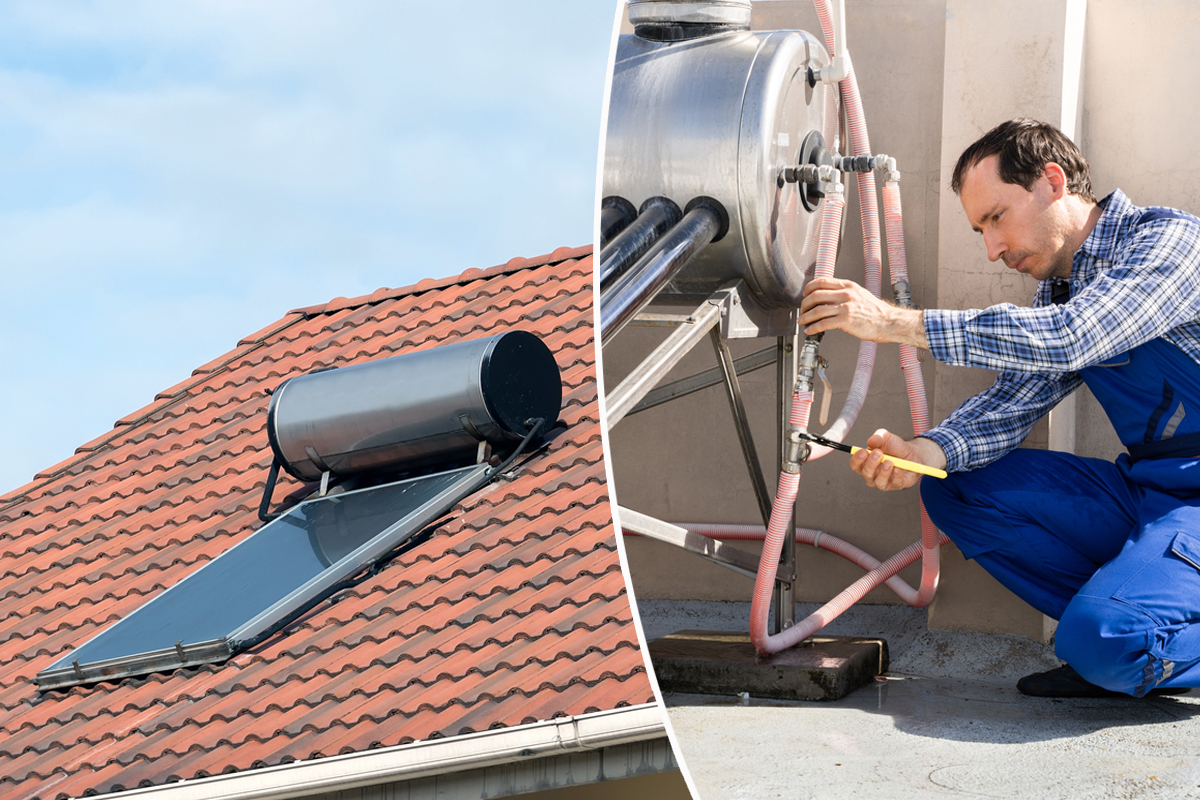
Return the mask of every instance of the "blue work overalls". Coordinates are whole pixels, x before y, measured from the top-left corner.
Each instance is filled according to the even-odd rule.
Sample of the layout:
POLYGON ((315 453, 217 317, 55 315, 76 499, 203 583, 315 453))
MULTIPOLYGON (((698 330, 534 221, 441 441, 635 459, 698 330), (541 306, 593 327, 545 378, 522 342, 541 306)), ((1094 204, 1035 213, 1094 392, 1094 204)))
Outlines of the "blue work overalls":
POLYGON ((944 481, 922 480, 922 496, 932 520, 970 557, 1031 606, 1058 620, 1056 654, 1094 684, 1140 697, 1154 687, 1200 687, 1200 486, 1200 367, 1170 342, 1160 338, 1081 371, 1081 376, 1100 402, 1130 453, 1121 455, 1115 463, 1044 450, 1019 449, 978 470, 953 473, 944 481))

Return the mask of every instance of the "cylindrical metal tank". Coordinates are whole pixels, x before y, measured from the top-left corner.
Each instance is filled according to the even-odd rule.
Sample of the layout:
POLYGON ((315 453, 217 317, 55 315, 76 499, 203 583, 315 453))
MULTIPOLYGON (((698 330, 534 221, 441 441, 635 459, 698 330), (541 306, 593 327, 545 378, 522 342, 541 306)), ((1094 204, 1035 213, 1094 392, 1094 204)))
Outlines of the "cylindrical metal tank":
POLYGON ((277 460, 291 475, 302 480, 318 480, 325 470, 336 476, 383 468, 398 470, 458 461, 473 456, 482 440, 498 445, 520 441, 528 432, 525 421, 541 417, 545 432, 557 421, 562 399, 561 377, 552 352, 537 336, 520 330, 291 378, 280 385, 272 395, 267 414, 268 437, 277 460))
MULTIPOLYGON (((806 279, 815 265, 818 215, 806 207, 800 185, 779 180, 784 168, 802 162, 802 150, 825 125, 827 86, 810 82, 810 73, 830 63, 828 54, 817 38, 805 32, 730 30, 679 41, 655 41, 636 35, 621 35, 616 53, 605 148, 604 196, 622 198, 639 207, 651 197, 666 197, 684 209, 698 196, 714 198, 729 214, 729 232, 698 255, 664 291, 671 293, 710 294, 734 278, 743 278, 763 305, 770 308, 798 306, 806 279)), ((709 5, 716 11, 738 11, 719 4, 635 3, 630 9, 661 10, 709 5)))

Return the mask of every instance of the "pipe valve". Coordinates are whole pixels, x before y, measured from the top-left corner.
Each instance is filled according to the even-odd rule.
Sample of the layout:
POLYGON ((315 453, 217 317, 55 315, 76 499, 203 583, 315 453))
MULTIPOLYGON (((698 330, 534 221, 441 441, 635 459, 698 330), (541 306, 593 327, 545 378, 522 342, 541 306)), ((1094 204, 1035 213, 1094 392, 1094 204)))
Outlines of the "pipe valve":
POLYGON ((803 463, 807 461, 811 453, 811 447, 798 428, 790 428, 786 437, 786 445, 784 457, 781 469, 785 472, 792 474, 799 474, 803 463))
POLYGON ((812 392, 818 372, 821 368, 821 358, 818 353, 819 342, 823 334, 818 334, 806 337, 801 349, 797 366, 797 373, 796 390, 802 392, 812 392))
POLYGON ((824 357, 818 356, 818 362, 817 373, 822 385, 822 394, 818 419, 819 425, 824 426, 828 424, 828 419, 832 397, 832 386, 826 374, 826 369, 828 366, 828 361, 824 357))

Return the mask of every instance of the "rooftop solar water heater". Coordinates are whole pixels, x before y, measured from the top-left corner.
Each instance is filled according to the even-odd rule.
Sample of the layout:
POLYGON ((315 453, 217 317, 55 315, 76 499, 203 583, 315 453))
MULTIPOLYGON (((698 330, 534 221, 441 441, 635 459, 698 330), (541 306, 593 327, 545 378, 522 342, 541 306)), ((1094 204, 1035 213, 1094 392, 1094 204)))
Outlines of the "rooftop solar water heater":
POLYGON ((300 503, 39 673, 36 680, 43 690, 224 661, 284 628, 300 614, 374 568, 398 548, 508 467, 508 463, 473 458, 491 447, 510 452, 509 461, 556 421, 561 405, 561 382, 554 357, 538 337, 519 330, 292 379, 277 388, 267 414, 276 463, 298 478, 313 480, 371 473, 424 470, 428 473, 364 488, 319 495, 300 503))

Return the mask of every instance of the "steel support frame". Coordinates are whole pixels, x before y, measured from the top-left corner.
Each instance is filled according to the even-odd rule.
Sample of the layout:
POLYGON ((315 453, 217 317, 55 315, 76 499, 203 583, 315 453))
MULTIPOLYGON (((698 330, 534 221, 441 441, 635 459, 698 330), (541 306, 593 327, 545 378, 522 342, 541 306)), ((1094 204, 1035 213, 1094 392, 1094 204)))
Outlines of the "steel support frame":
POLYGON ((746 462, 764 525, 768 526, 770 522, 772 499, 768 490, 754 443, 733 358, 727 343, 717 328, 710 330, 710 336, 723 376, 723 383, 734 420, 744 458, 746 462))
MULTIPOLYGON (((610 430, 626 416, 650 405, 642 402, 680 360, 707 334, 718 358, 720 381, 702 380, 700 375, 679 383, 723 384, 764 525, 769 525, 772 500, 754 444, 738 378, 739 366, 728 347, 727 334, 734 332, 731 322, 736 312, 744 320, 743 287, 739 281, 716 292, 689 315, 647 315, 649 324, 673 324, 676 329, 607 396, 606 417, 610 430)), ((674 545, 753 579, 757 575, 758 557, 738 548, 702 537, 670 524, 629 509, 621 508, 619 514, 622 529, 674 545)), ((795 587, 797 579, 795 559, 794 514, 790 514, 773 591, 773 634, 794 625, 795 587)), ((776 339, 775 353, 777 390, 776 463, 781 465, 785 448, 790 399, 795 378, 796 332, 776 339)), ((769 363, 758 353, 750 368, 756 369, 769 363)), ((667 396, 653 404, 672 399, 667 396)))
MULTIPOLYGON (((717 367, 658 387, 646 395, 626 416, 631 415, 719 384, 723 379, 723 370, 717 367)), ((751 354, 734 360, 734 369, 739 376, 776 363, 777 349, 775 344, 751 354)), ((643 317, 639 316, 639 324, 644 324, 643 317)))

